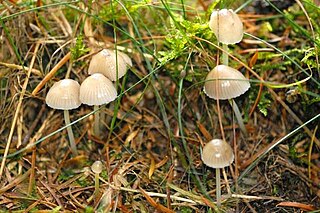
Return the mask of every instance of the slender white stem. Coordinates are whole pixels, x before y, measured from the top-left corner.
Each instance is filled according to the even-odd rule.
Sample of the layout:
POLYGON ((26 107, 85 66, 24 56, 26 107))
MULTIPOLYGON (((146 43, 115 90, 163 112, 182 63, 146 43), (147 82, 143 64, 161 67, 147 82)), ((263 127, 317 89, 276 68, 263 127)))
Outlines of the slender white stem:
POLYGON ((99 106, 97 105, 95 105, 94 108, 95 113, 93 114, 95 115, 94 122, 94 133, 96 136, 100 137, 100 111, 95 111, 99 109, 99 106))
POLYGON ((247 135, 247 133, 242 117, 239 109, 235 101, 233 100, 235 99, 230 99, 229 102, 234 112, 240 128, 242 132, 246 135, 247 135))
MULTIPOLYGON (((74 136, 72 129, 72 127, 70 126, 68 126, 67 129, 69 140, 71 150, 73 154, 73 155, 77 156, 78 154, 75 141, 74 136)), ((71 124, 70 123, 69 111, 68 110, 64 110, 64 114, 65 124, 67 125, 71 124)))
POLYGON ((217 206, 220 207, 221 205, 221 189, 220 174, 220 168, 216 168, 216 192, 217 206))
POLYGON ((228 56, 229 58, 228 53, 228 45, 226 44, 222 44, 222 47, 224 51, 222 51, 222 64, 226 65, 227 67, 228 65, 228 56))

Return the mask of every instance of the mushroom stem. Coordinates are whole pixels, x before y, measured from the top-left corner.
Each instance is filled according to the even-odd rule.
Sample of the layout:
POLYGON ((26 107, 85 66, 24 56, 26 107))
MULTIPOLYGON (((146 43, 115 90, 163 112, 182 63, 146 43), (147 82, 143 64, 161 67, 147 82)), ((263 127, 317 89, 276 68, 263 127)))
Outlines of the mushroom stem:
POLYGON ((68 110, 64 110, 64 114, 65 124, 68 126, 67 129, 69 140, 71 150, 74 156, 77 156, 78 154, 75 142, 74 135, 72 129, 73 128, 69 125, 70 123, 70 119, 69 112, 68 110))
POLYGON ((95 113, 94 112, 95 117, 94 122, 94 134, 99 137, 100 137, 100 114, 99 107, 98 105, 94 105, 94 109, 95 113))
POLYGON ((95 173, 94 177, 95 175, 95 187, 94 196, 96 199, 99 193, 99 173, 95 173))
POLYGON ((220 174, 220 168, 216 168, 216 192, 217 206, 220 207, 221 205, 221 189, 220 174))
POLYGON ((242 132, 246 135, 247 135, 247 133, 242 117, 239 109, 235 101, 233 100, 235 99, 229 99, 229 102, 234 112, 240 128, 242 132))
POLYGON ((228 57, 229 59, 228 52, 228 45, 226 44, 222 44, 222 50, 223 48, 222 55, 222 64, 226 65, 227 67, 228 65, 228 57))

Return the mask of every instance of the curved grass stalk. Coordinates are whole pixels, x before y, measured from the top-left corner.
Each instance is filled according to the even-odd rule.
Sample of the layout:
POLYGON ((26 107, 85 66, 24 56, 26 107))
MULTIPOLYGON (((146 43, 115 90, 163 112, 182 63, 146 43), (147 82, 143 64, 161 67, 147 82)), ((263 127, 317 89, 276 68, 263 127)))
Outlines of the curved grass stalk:
POLYGON ((315 116, 295 129, 280 139, 276 142, 270 145, 265 151, 260 154, 258 158, 245 169, 239 177, 238 180, 239 181, 245 177, 262 159, 265 155, 275 147, 289 138, 302 129, 310 123, 320 118, 320 112, 319 114, 315 116))

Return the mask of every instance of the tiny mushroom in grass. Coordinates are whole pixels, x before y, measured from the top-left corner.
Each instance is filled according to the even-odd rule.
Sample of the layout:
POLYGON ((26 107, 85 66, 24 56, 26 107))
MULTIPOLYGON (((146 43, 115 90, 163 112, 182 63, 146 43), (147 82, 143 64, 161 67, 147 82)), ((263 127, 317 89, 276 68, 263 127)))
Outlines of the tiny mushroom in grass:
POLYGON ((223 9, 221 10, 216 10, 212 12, 209 23, 209 26, 216 36, 219 42, 226 44, 233 44, 237 43, 241 41, 243 37, 243 25, 241 20, 239 17, 233 10, 229 9, 223 9))
POLYGON ((220 168, 223 168, 231 165, 234 160, 234 154, 233 154, 231 146, 225 141, 220 139, 214 139, 209 142, 203 147, 202 156, 202 162, 209 167, 216 169, 216 192, 217 206, 219 207, 221 204, 221 192, 220 173, 220 168))
POLYGON ((220 10, 216 10, 212 12, 209 23, 209 27, 214 33, 218 41, 222 43, 223 51, 222 56, 223 64, 228 65, 228 53, 227 55, 228 49, 228 44, 233 44, 238 43, 242 40, 243 36, 243 25, 239 17, 233 10, 229 9, 224 9, 220 10))
MULTIPOLYGON (((69 110, 78 108, 81 104, 79 97, 80 86, 78 82, 74 80, 70 79, 64 79, 54 83, 54 84, 50 89, 46 96, 46 104, 50 107, 54 109, 57 109, 64 110, 64 117, 66 125, 70 124, 69 110)), ((71 150, 74 155, 77 155, 77 151, 74 137, 73 132, 71 126, 68 126, 67 129, 71 150)))
POLYGON ((96 161, 92 164, 91 169, 93 172, 95 176, 95 188, 94 195, 97 197, 99 190, 99 176, 102 171, 103 167, 103 165, 101 161, 96 161))
POLYGON ((102 74, 100 73, 94 73, 83 81, 80 87, 80 101, 84 104, 86 104, 90 106, 94 105, 95 115, 94 131, 97 136, 101 135, 100 134, 100 126, 99 121, 100 117, 98 111, 99 105, 111 103, 109 102, 113 101, 117 97, 117 93, 116 89, 111 81, 102 74))
POLYGON ((111 81, 115 81, 119 79, 125 75, 127 70, 128 66, 132 66, 132 62, 130 58, 124 53, 117 50, 118 51, 107 50, 109 49, 103 49, 103 50, 93 56, 90 63, 88 70, 89 75, 90 74, 97 73, 101 73, 111 80, 111 81))
POLYGON ((229 99, 229 101, 235 113, 236 118, 238 121, 240 129, 246 134, 246 129, 244 125, 243 120, 238 107, 236 103, 233 99, 245 93, 250 87, 249 80, 244 77, 242 73, 235 69, 225 65, 217 65, 213 70, 209 72, 206 78, 204 87, 204 91, 207 96, 214 99, 223 100, 229 99))

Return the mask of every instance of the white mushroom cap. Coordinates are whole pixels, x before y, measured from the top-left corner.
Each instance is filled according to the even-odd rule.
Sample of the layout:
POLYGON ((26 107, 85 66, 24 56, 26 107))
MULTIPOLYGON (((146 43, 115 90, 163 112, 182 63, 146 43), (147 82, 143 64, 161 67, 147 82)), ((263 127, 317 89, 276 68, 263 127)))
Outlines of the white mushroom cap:
POLYGON ((228 166, 232 163, 234 159, 234 155, 231 146, 226 142, 220 139, 214 139, 209 142, 203 147, 202 157, 202 161, 208 166, 214 168, 223 168, 228 166))
POLYGON ((117 97, 117 93, 116 89, 111 81, 102 74, 100 73, 94 73, 83 81, 80 87, 80 101, 85 104, 90 105, 99 105, 106 104, 112 101, 117 97))
POLYGON ((216 36, 218 41, 225 44, 233 44, 237 43, 241 41, 243 37, 243 26, 242 22, 239 17, 233 10, 229 9, 223 9, 221 10, 213 11, 210 18, 209 25, 210 29, 213 31, 216 36))
POLYGON ((73 109, 78 108, 81 104, 79 97, 79 94, 80 86, 78 82, 74 80, 70 79, 64 79, 57 82, 51 87, 46 96, 46 104, 50 107, 56 109, 65 110, 69 110, 73 109))
POLYGON ((102 172, 103 166, 102 162, 100 161, 96 161, 92 164, 91 169, 94 173, 98 173, 98 174, 102 172))
POLYGON ((126 54, 122 52, 121 53, 118 49, 117 51, 118 55, 120 55, 124 60, 127 66, 132 67, 132 61, 130 57, 126 54))
POLYGON ((125 54, 118 51, 117 50, 118 54, 116 55, 114 51, 106 49, 104 49, 92 57, 88 70, 89 75, 90 74, 97 73, 101 73, 111 80, 111 81, 115 81, 120 78, 124 76, 127 70, 127 65, 132 66, 132 63, 130 58, 125 54))
POLYGON ((210 98, 223 100, 227 99, 236 98, 244 93, 250 88, 250 84, 248 80, 244 77, 242 73, 235 69, 225 65, 217 65, 213 70, 208 73, 204 87, 204 91, 210 98))

